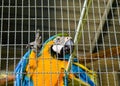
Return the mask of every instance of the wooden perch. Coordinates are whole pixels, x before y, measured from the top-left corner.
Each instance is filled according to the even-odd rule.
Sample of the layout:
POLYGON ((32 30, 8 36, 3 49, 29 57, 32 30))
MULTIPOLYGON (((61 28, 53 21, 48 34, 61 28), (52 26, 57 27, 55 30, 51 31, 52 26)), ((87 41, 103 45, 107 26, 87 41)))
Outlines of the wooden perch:
POLYGON ((110 48, 106 50, 103 50, 99 52, 91 54, 87 54, 89 55, 79 57, 79 61, 80 63, 89 62, 97 60, 101 58, 108 58, 115 57, 120 55, 120 46, 116 47, 112 47, 110 50, 110 48))
POLYGON ((14 81, 15 77, 14 75, 9 75, 7 76, 6 76, 2 78, 0 78, 0 86, 3 85, 5 85, 7 81, 8 85, 9 83, 14 81))
POLYGON ((106 59, 99 59, 101 60, 97 60, 91 63, 87 63, 86 66, 88 68, 97 72, 99 71, 100 72, 104 72, 102 71, 106 72, 111 72, 110 71, 112 72, 114 71, 118 72, 119 70, 120 65, 120 61, 116 59, 111 59, 113 60, 109 59, 104 60, 106 59), (107 70, 108 71, 106 71, 106 70, 107 70))

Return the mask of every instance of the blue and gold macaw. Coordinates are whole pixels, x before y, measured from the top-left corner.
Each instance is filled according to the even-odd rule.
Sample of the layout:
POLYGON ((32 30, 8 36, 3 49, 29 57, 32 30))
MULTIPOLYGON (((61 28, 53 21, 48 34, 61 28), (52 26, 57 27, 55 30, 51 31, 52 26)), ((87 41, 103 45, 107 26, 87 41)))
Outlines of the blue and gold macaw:
POLYGON ((15 70, 15 74, 16 78, 15 79, 14 86, 73 86, 71 85, 77 86, 81 85, 82 86, 96 86, 96 74, 92 71, 87 68, 81 64, 78 63, 77 58, 74 59, 71 66, 70 72, 67 76, 67 80, 65 80, 66 76, 66 72, 65 72, 68 62, 70 55, 72 52, 74 47, 73 46, 72 38, 67 36, 67 35, 58 34, 51 37, 46 41, 44 43, 42 47, 40 48, 40 40, 41 38, 38 33, 37 33, 35 41, 29 44, 31 46, 32 44, 32 49, 28 50, 22 58, 18 64, 15 70), (38 54, 37 52, 39 46, 40 50, 40 51, 38 54), (68 84, 65 84, 66 83, 68 84))

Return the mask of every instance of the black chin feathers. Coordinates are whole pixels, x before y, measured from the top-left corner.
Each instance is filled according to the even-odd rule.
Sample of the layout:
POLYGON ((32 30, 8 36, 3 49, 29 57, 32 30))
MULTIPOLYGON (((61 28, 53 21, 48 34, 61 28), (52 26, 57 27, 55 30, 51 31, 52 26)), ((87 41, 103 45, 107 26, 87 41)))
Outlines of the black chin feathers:
POLYGON ((58 59, 62 59, 63 57, 62 51, 60 54, 55 52, 52 48, 54 46, 52 45, 50 49, 51 56, 58 59))

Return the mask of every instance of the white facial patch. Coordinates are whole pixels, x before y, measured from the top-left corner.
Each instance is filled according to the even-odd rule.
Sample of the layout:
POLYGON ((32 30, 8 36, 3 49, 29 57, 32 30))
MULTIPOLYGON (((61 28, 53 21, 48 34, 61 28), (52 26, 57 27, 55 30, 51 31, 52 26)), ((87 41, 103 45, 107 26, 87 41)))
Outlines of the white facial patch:
POLYGON ((52 49, 57 53, 61 54, 60 53, 61 49, 65 46, 61 45, 53 45, 52 49))

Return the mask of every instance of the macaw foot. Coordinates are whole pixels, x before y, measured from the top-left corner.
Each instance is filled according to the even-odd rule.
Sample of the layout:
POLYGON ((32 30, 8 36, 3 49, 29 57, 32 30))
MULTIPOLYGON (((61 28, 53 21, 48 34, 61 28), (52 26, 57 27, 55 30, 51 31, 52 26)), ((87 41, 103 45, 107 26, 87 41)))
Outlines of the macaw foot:
POLYGON ((36 33, 35 37, 35 41, 29 43, 26 47, 27 48, 31 48, 33 51, 38 52, 40 48, 41 44, 40 46, 41 41, 41 37, 39 32, 41 31, 37 30, 36 33))

